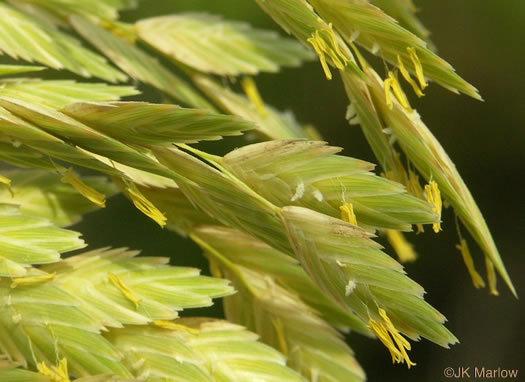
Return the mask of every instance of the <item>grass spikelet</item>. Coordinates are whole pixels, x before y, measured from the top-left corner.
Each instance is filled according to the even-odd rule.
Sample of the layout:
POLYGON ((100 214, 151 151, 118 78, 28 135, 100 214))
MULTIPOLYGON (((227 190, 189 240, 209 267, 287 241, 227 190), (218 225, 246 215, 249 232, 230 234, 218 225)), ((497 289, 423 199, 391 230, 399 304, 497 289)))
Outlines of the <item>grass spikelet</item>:
POLYGON ((319 317, 319 313, 306 304, 303 298, 316 292, 315 286, 306 282, 307 278, 302 279, 290 261, 269 247, 248 236, 225 228, 207 226, 209 227, 197 227, 192 236, 205 251, 208 257, 219 263, 223 273, 232 280, 239 293, 225 300, 225 311, 228 319, 257 331, 262 341, 278 349, 288 357, 288 365, 310 380, 314 378, 357 382, 365 380, 364 373, 353 356, 353 352, 324 320, 319 317), (316 333, 314 337, 307 333, 316 333))
POLYGON ((351 158, 335 155, 340 149, 321 142, 298 140, 287 140, 249 145, 231 152, 225 156, 222 164, 240 179, 275 205, 283 207, 291 204, 306 207, 334 217, 341 217, 340 207, 346 203, 350 203, 359 224, 368 229, 387 228, 410 231, 412 224, 436 222, 437 218, 428 203, 409 195, 399 184, 374 175, 370 171, 374 165, 351 158))
POLYGON ((294 40, 283 38, 274 32, 256 29, 247 24, 233 21, 225 20, 218 16, 201 13, 186 13, 167 16, 162 16, 140 20, 135 26, 138 36, 152 46, 168 56, 200 71, 226 76, 235 76, 243 74, 254 75, 260 72, 277 72, 283 66, 299 66, 303 60, 309 60, 311 56, 307 50, 294 40))
MULTIPOLYGON (((504 266, 488 227, 476 203, 452 161, 441 145, 421 119, 418 113, 414 110, 407 110, 397 101, 393 101, 393 109, 391 110, 385 100, 383 82, 377 74, 365 61, 361 61, 365 73, 368 79, 367 86, 370 92, 371 102, 378 115, 383 119, 385 125, 391 128, 393 133, 408 159, 426 180, 430 182, 425 192, 434 203, 435 212, 437 213, 441 204, 438 197, 437 191, 442 194, 444 199, 453 207, 455 212, 492 263, 511 291, 516 296, 516 291, 504 266)), ((373 120, 374 124, 362 124, 364 130, 372 129, 374 135, 382 125, 381 120, 373 120)), ((349 76, 342 77, 348 82, 347 91, 356 97, 356 88, 352 87, 349 76)), ((380 147, 374 144, 382 152, 390 150, 387 145, 380 147)), ((439 229, 437 222, 433 230, 439 229)))
POLYGON ((379 56, 393 65, 398 65, 398 56, 408 71, 416 75, 422 89, 426 86, 425 76, 454 92, 462 92, 477 99, 481 99, 476 89, 456 74, 452 66, 428 49, 425 42, 415 35, 402 27, 393 19, 387 15, 380 9, 365 0, 311 0, 310 2, 321 17, 329 23, 333 23, 334 27, 349 44, 355 43, 364 47, 371 52, 379 56))
POLYGON ((285 207, 282 212, 283 220, 297 257, 307 272, 321 289, 342 307, 351 310, 367 323, 371 319, 378 320, 370 314, 378 307, 385 310, 396 329, 413 339, 424 337, 445 347, 458 341, 442 324, 445 319, 441 314, 424 302, 422 298, 424 292, 422 288, 403 274, 401 265, 381 251, 379 246, 370 239, 370 234, 341 220, 327 217, 300 207, 285 207), (350 280, 357 283, 351 294, 346 295, 346 286, 350 280))

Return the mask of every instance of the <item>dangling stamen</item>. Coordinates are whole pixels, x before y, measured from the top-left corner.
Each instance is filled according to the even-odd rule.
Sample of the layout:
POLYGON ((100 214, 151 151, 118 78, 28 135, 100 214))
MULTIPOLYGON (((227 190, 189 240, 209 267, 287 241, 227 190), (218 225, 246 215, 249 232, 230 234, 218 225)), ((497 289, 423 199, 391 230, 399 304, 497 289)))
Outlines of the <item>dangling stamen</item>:
POLYGON ((425 79, 423 71, 423 68, 418 56, 415 48, 413 47, 407 47, 407 51, 409 54, 414 66, 416 72, 416 76, 422 89, 425 89, 428 85, 425 79))
POLYGON ((76 176, 71 167, 62 175, 61 182, 69 184, 78 192, 86 198, 95 204, 105 209, 105 195, 88 186, 84 183, 76 176))
POLYGON ((405 110, 410 111, 411 109, 410 105, 406 96, 400 85, 398 80, 396 76, 391 72, 389 72, 389 76, 392 80, 391 85, 393 91, 396 98, 403 107, 405 110))
POLYGON ((135 304, 136 308, 138 308, 141 299, 135 296, 134 294, 125 284, 118 276, 110 272, 108 274, 108 279, 114 286, 120 290, 125 297, 133 303, 135 304))
POLYGON ((475 288, 481 288, 485 287, 485 283, 483 279, 480 274, 476 271, 473 260, 468 247, 467 243, 465 239, 460 239, 460 244, 456 245, 456 247, 461 253, 465 264, 472 280, 473 284, 475 288))
POLYGON ((51 382, 70 382, 68 369, 67 364, 67 359, 63 358, 65 359, 60 360, 58 367, 54 366, 50 368, 43 362, 37 364, 37 368, 40 374, 49 377, 51 382))
POLYGON ((491 294, 496 296, 500 295, 497 289, 497 279, 496 274, 493 263, 492 263, 488 257, 485 257, 485 263, 488 282, 489 288, 491 294))
MULTIPOLYGON (((425 190, 426 196, 427 201, 433 205, 433 210, 441 219, 442 207, 442 202, 441 198, 440 191, 436 182, 432 180, 429 184, 425 186, 425 190)), ((434 223, 433 226, 434 232, 437 233, 441 230, 441 223, 434 223)))
POLYGON ((399 259, 402 263, 411 262, 415 261, 417 259, 417 255, 413 248, 413 245, 407 241, 402 232, 394 230, 388 229, 386 232, 387 238, 397 255, 399 259))
POLYGON ((353 205, 350 203, 345 203, 340 207, 341 215, 341 220, 342 220, 353 225, 357 225, 357 221, 356 216, 353 209, 353 205))
POLYGON ((396 344, 398 349, 401 356, 400 360, 397 362, 401 363, 406 362, 408 368, 410 369, 410 367, 416 365, 415 363, 411 362, 406 351, 411 351, 411 346, 407 339, 402 336, 395 327, 383 309, 379 308, 378 311, 383 320, 388 331, 396 344))
POLYGON ((391 110, 393 109, 393 103, 391 94, 390 90, 392 90, 396 98, 405 110, 411 111, 411 108, 407 98, 398 81, 396 77, 392 71, 389 71, 388 78, 384 80, 384 87, 386 102, 387 107, 391 110))
POLYGON ((403 77, 412 87, 417 96, 420 97, 424 96, 423 92, 422 92, 417 84, 411 77, 409 73, 405 67, 401 58, 398 54, 397 56, 398 66, 401 73, 403 77))
POLYGON ((43 283, 54 279, 56 275, 56 271, 52 273, 47 273, 40 275, 36 276, 24 277, 19 277, 12 279, 11 288, 15 288, 20 285, 26 285, 43 283))
POLYGON ((167 219, 164 214, 143 195, 133 183, 130 183, 126 189, 134 205, 142 212, 153 220, 163 228, 166 224, 167 219))
POLYGON ((306 41, 311 44, 319 58, 321 64, 326 77, 329 81, 333 78, 326 57, 327 56, 329 57, 336 68, 342 70, 346 65, 349 60, 347 56, 342 51, 337 41, 336 36, 331 23, 329 23, 327 28, 315 31, 312 36, 306 41))
POLYGON ((261 116, 265 117, 268 114, 265 108, 264 103, 257 88, 255 81, 250 77, 243 77, 241 84, 243 89, 246 95, 255 106, 257 111, 261 116))
POLYGON ((385 94, 386 104, 389 110, 392 110, 393 108, 393 104, 391 92, 392 84, 392 79, 390 78, 388 78, 384 80, 384 88, 385 94))
POLYGON ((411 349, 411 345, 399 332, 395 327, 384 310, 380 307, 378 311, 383 321, 381 324, 372 319, 369 320, 369 327, 377 337, 387 348, 391 354, 393 363, 406 363, 408 368, 415 365, 410 359, 406 351, 411 349))

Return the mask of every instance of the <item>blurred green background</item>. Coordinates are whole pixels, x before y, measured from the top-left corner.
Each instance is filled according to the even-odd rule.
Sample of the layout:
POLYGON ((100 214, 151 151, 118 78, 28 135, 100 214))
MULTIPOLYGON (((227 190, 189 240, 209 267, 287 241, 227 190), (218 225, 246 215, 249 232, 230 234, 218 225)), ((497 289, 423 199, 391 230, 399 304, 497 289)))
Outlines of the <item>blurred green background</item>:
MULTIPOLYGON (((453 159, 484 214, 520 295, 525 295, 524 237, 525 233, 525 123, 524 119, 525 65, 525 2, 521 0, 490 1, 470 0, 442 0, 429 2, 415 1, 421 8, 420 17, 429 29, 442 57, 449 61, 466 80, 477 86, 486 102, 481 103, 464 96, 455 95, 434 85, 429 87, 424 98, 412 102, 453 159)), ((418 365, 409 371, 404 365, 392 365, 387 351, 379 342, 352 335, 347 338, 371 381, 442 381, 444 367, 521 368, 519 380, 525 380, 525 305, 516 299, 500 284, 500 297, 489 296, 487 290, 474 290, 459 253, 455 248, 457 241, 452 213, 448 210, 444 215, 444 231, 437 235, 430 232, 418 236, 412 235, 420 255, 420 260, 407 266, 408 274, 426 288, 428 301, 448 317, 448 327, 461 341, 449 351, 425 341, 414 344, 411 357, 418 365)), ((264 100, 282 109, 292 109, 301 123, 313 123, 331 144, 345 146, 344 154, 372 161, 373 157, 358 127, 348 125, 344 118, 347 102, 341 83, 336 78, 330 82, 325 79, 318 62, 312 62, 299 69, 287 69, 279 74, 258 76, 257 81, 264 100)), ((106 246, 124 246, 143 250, 143 254, 171 256, 173 264, 194 266, 207 269, 199 250, 190 242, 158 227, 131 207, 129 202, 119 195, 111 200, 106 209, 90 215, 75 228, 81 231, 91 248, 106 246)), ((256 5, 254 0, 142 0, 141 8, 123 13, 125 20, 133 21, 139 18, 182 11, 204 11, 247 22, 262 28, 280 29, 256 5)), ((188 311, 191 315, 220 314, 220 303, 213 309, 188 311)), ((470 245, 479 269, 483 270, 483 262, 478 249, 470 245)), ((241 142, 227 141, 230 147, 241 142)), ((146 96, 156 97, 145 88, 146 96)))

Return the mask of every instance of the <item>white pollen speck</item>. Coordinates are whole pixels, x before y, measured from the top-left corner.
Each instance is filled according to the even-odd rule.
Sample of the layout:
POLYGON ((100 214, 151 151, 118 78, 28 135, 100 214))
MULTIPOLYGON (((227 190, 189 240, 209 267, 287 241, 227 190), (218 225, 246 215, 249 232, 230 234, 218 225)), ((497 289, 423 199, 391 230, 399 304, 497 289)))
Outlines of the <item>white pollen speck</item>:
POLYGON ((324 199, 324 197, 320 190, 316 190, 312 193, 314 197, 314 198, 320 202, 322 202, 324 199))
POLYGON ((349 104, 347 108, 345 118, 348 120, 352 119, 356 114, 355 108, 353 104, 349 104))
POLYGON ((360 31, 358 30, 354 30, 356 31, 353 31, 350 37, 350 41, 353 42, 359 37, 360 33, 360 31))
POLYGON ((244 134, 245 138, 248 142, 256 142, 258 140, 258 136, 255 134, 251 132, 247 132, 249 133, 244 134))
POLYGON ((138 370, 142 368, 145 362, 145 360, 146 359, 142 358, 138 360, 131 365, 134 370, 138 370))
POLYGON ((303 182, 302 182, 298 184, 295 191, 295 194, 292 196, 291 201, 294 202, 302 198, 304 194, 305 188, 305 186, 303 182))
POLYGON ((312 368, 311 371, 311 378, 312 382, 318 382, 319 378, 319 370, 316 368, 312 368))
POLYGON ((356 282, 353 280, 349 280, 346 286, 345 287, 345 296, 349 296, 354 290, 356 286, 356 282))

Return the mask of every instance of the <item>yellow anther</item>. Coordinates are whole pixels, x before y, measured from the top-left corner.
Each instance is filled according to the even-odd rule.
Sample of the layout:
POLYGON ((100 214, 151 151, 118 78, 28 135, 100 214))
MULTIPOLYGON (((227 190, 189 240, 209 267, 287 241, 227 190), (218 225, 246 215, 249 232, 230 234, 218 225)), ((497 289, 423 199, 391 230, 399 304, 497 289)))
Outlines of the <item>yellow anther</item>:
POLYGON ((175 322, 163 320, 154 320, 153 323, 157 326, 161 328, 170 330, 175 331, 183 331, 193 335, 198 335, 200 332, 200 330, 193 328, 187 327, 187 326, 175 323, 175 322))
POLYGON ((398 363, 406 362, 408 368, 415 365, 409 358, 407 353, 411 348, 411 346, 407 339, 404 338, 398 331, 390 320, 386 313, 383 309, 379 308, 379 315, 383 318, 386 328, 390 334, 393 339, 399 350, 400 356, 398 363))
POLYGON ((255 106, 257 111, 261 116, 265 117, 267 114, 265 107, 255 82, 252 77, 243 77, 241 84, 243 89, 246 95, 255 106))
POLYGON ((369 320, 369 327, 377 337, 387 348, 391 354, 393 363, 406 363, 408 368, 415 365, 410 359, 406 351, 411 349, 411 346, 407 339, 404 338, 393 324, 384 310, 379 307, 378 312, 384 322, 379 323, 372 319, 369 320))
POLYGON ((328 56, 337 69, 344 69, 344 68, 349 60, 347 56, 342 51, 337 41, 336 36, 331 23, 329 23, 327 28, 315 31, 312 36, 306 41, 312 45, 312 46, 318 56, 327 80, 331 80, 332 76, 326 56, 328 56))
POLYGON ((399 231, 389 229, 385 231, 389 242, 395 251, 399 259, 402 263, 415 261, 417 259, 417 255, 413 248, 413 245, 407 241, 403 234, 399 231))
POLYGON ((153 220, 163 228, 166 224, 167 219, 163 213, 145 197, 133 183, 130 183, 126 189, 128 194, 136 208, 138 209, 153 220))
POLYGON ((483 279, 477 271, 476 271, 473 260, 468 247, 467 243, 465 239, 461 239, 459 244, 455 246, 461 253, 465 264, 472 280, 473 284, 475 288, 481 288, 485 287, 485 283, 483 279))
POLYGON ((348 60, 345 56, 341 50, 339 45, 336 40, 336 36, 333 30, 333 26, 331 22, 328 25, 328 33, 326 34, 335 52, 335 59, 334 63, 338 69, 343 69, 346 64, 348 60))
POLYGON ((421 90, 418 85, 411 77, 409 73, 405 67, 402 60, 400 56, 399 55, 397 56, 398 66, 403 77, 412 87, 417 96, 420 97, 424 96, 423 92, 421 90))
POLYGON ((407 50, 414 65, 415 70, 418 81, 422 90, 426 88, 428 85, 424 77, 424 75, 423 68, 418 56, 415 48, 413 47, 407 47, 407 50))
POLYGON ((51 382, 70 382, 67 364, 67 361, 64 357, 59 363, 58 367, 54 366, 50 368, 43 362, 37 364, 37 368, 40 374, 49 377, 51 382))
POLYGON ((353 205, 350 203, 345 203, 340 207, 341 215, 341 220, 342 220, 353 225, 357 225, 357 221, 356 216, 353 209, 353 205))
POLYGON ((110 272, 108 272, 108 279, 114 286, 120 290, 125 297, 133 303, 134 303, 136 307, 137 309, 141 300, 141 299, 135 296, 134 294, 124 282, 116 275, 110 272))
MULTIPOLYGON (((441 198, 440 191, 436 182, 432 180, 429 184, 425 186, 425 190, 426 196, 427 201, 433 205, 433 210, 441 219, 442 207, 442 202, 441 198)), ((441 230, 441 223, 433 223, 433 229, 436 234, 441 230)))
POLYGON ((40 276, 20 277, 19 277, 12 279, 11 288, 15 288, 18 286, 23 285, 27 285, 43 283, 51 280, 55 278, 56 274, 54 271, 53 273, 38 275, 40 276))
POLYGON ((317 33, 316 31, 315 37, 310 38, 306 41, 311 44, 315 51, 319 59, 324 72, 327 79, 330 80, 332 79, 332 75, 326 60, 324 53, 320 47, 318 42, 316 38, 317 38, 317 33))
POLYGON ((5 185, 7 188, 12 198, 13 196, 14 198, 14 193, 11 187, 11 180, 1 175, 0 176, 0 183, 5 185))
POLYGON ((389 74, 389 79, 391 80, 390 85, 396 98, 403 107, 405 110, 410 111, 411 109, 409 102, 405 94, 400 85, 398 80, 394 74, 390 71, 389 74))
POLYGON ((389 110, 392 110, 393 108, 393 104, 391 91, 392 85, 392 79, 390 78, 388 78, 384 80, 384 87, 386 104, 389 110))
POLYGON ((88 186, 84 183, 76 176, 71 167, 62 175, 61 182, 69 184, 78 192, 86 198, 95 204, 105 209, 105 195, 88 186))
POLYGON ((400 358, 400 354, 397 348, 393 343, 391 338, 383 324, 379 323, 374 320, 370 319, 369 322, 369 327, 379 340, 386 346, 390 353, 392 357, 392 363, 397 362, 400 358))
POLYGON ((499 293, 497 289, 497 280, 495 271, 493 263, 492 263, 488 257, 485 257, 485 263, 486 269, 489 288, 491 294, 496 296, 500 294, 499 293))

